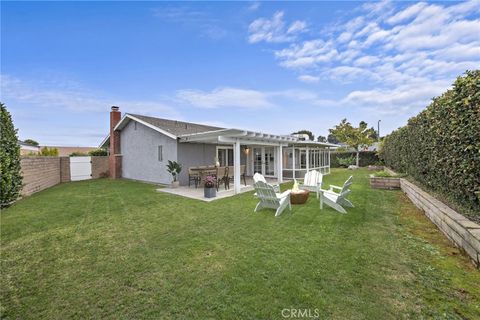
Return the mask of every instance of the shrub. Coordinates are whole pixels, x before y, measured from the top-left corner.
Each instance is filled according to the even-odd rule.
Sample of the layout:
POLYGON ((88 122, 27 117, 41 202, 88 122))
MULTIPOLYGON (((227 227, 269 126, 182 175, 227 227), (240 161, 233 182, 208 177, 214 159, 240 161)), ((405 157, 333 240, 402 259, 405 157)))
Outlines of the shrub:
POLYGON ((338 160, 339 166, 343 167, 347 167, 351 165, 355 164, 356 158, 352 156, 347 156, 349 157, 338 158, 338 160))
POLYGON ((0 208, 8 206, 18 198, 22 187, 22 179, 20 161, 20 147, 18 143, 17 132, 13 124, 10 114, 3 103, 0 103, 0 170, 1 174, 0 183, 0 208))
MULTIPOLYGON (((330 158, 331 162, 330 164, 332 168, 347 166, 351 164, 355 164, 355 160, 356 154, 355 152, 332 152, 330 158), (352 163, 349 162, 351 157, 355 158, 352 163), (346 166, 347 160, 340 160, 345 158, 349 159, 348 160, 348 164, 346 166)), ((370 165, 376 165, 381 163, 381 162, 376 152, 370 151, 363 151, 359 153, 360 158, 359 160, 360 166, 363 167, 370 165)))
POLYGON ((38 155, 41 156, 58 156, 59 154, 58 150, 57 148, 53 148, 43 147, 38 155))
POLYGON ((400 172, 407 173, 427 188, 444 196, 456 204, 473 211, 476 215, 480 217, 480 201, 478 195, 480 191, 480 70, 467 71, 465 75, 457 78, 452 88, 440 96, 433 99, 432 103, 423 111, 409 120, 407 125, 393 132, 385 138, 380 154, 386 165, 400 172))
POLYGON ((89 156, 89 154, 81 152, 74 152, 69 155, 71 157, 76 157, 89 156))
POLYGON ((99 148, 99 149, 92 150, 87 153, 91 156, 107 156, 108 154, 106 150, 104 149, 99 148))
POLYGON ((379 172, 375 172, 373 175, 373 176, 378 177, 394 177, 391 174, 385 171, 377 171, 379 172))

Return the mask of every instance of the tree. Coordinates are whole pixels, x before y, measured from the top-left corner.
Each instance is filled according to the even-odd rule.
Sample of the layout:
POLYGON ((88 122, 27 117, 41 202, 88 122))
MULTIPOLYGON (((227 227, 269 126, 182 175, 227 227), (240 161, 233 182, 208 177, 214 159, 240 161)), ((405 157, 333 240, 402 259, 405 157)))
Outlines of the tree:
POLYGON ((354 127, 346 120, 348 119, 343 119, 340 124, 335 126, 333 129, 329 129, 330 133, 334 135, 339 140, 345 143, 356 150, 356 165, 359 166, 359 148, 370 145, 375 141, 372 137, 375 130, 372 128, 368 128, 368 124, 364 121, 360 122, 359 127, 354 127))
POLYGON ((323 136, 319 135, 317 136, 317 140, 318 142, 322 142, 326 143, 327 142, 327 138, 323 136))
POLYGON ((22 188, 22 179, 20 161, 20 147, 18 143, 17 131, 14 126, 11 117, 4 104, 0 102, 0 170, 1 174, 0 185, 0 207, 7 207, 17 199, 22 188))
POLYGON ((23 141, 25 142, 23 143, 29 144, 35 146, 39 146, 39 143, 36 141, 32 139, 27 139, 23 141))
POLYGON ((106 149, 98 148, 99 149, 92 150, 87 153, 91 156, 107 156, 108 154, 107 150, 106 149))
POLYGON ((336 135, 330 134, 327 137, 327 142, 334 144, 337 144, 341 141, 337 141, 339 140, 334 136, 336 135))
MULTIPOLYGON (((376 141, 378 140, 378 134, 376 130, 372 127, 369 129, 370 135, 370 137, 376 141)), ((369 125, 364 121, 360 121, 359 126, 360 127, 366 128, 369 125)))
POLYGON ((41 150, 39 155, 42 156, 58 156, 59 154, 58 150, 57 148, 53 148, 43 147, 41 150))
POLYGON ((310 140, 313 141, 314 141, 314 135, 311 131, 303 129, 293 133, 291 134, 306 134, 308 135, 310 140))

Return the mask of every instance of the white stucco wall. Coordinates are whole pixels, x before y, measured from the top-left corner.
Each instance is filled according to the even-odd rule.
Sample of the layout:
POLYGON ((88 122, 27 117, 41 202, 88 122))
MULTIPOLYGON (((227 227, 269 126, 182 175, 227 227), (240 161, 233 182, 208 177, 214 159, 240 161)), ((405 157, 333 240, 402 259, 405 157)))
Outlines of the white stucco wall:
POLYGON ((130 121, 121 132, 121 138, 122 170, 122 176, 125 178, 164 184, 169 184, 172 179, 171 175, 166 171, 167 160, 177 161, 177 141, 137 122, 135 130, 135 121, 130 121), (159 161, 158 156, 158 146, 163 145, 163 161, 159 161))

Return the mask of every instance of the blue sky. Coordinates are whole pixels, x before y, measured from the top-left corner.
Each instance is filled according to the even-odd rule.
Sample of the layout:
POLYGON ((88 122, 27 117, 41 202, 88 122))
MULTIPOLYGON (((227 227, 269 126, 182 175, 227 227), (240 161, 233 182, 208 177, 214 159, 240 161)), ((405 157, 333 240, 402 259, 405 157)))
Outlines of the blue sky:
POLYGON ((329 128, 346 118, 353 123, 363 120, 374 126, 380 118, 382 135, 402 125, 426 106, 431 98, 448 89, 454 79, 468 69, 477 69, 480 65, 480 1, 458 2, 380 2, 48 2, 1 2, 1 98, 12 114, 21 139, 32 138, 45 145, 97 146, 108 131, 108 113, 111 105, 118 105, 122 111, 222 126, 285 134, 301 129, 308 129, 317 134, 326 135, 329 128))

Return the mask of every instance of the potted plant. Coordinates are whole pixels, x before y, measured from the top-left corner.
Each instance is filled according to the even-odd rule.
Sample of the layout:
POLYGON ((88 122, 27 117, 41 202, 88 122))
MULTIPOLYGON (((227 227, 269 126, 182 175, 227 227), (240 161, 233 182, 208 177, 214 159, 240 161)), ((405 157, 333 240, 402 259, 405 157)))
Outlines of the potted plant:
POLYGON ((216 190, 215 186, 216 182, 216 177, 214 176, 208 175, 210 176, 206 176, 204 180, 204 197, 207 198, 211 198, 216 197, 216 190))
POLYGON ((172 175, 173 179, 173 180, 170 187, 175 188, 179 186, 179 182, 177 179, 182 169, 182 166, 177 162, 168 160, 167 169, 168 172, 172 175))

